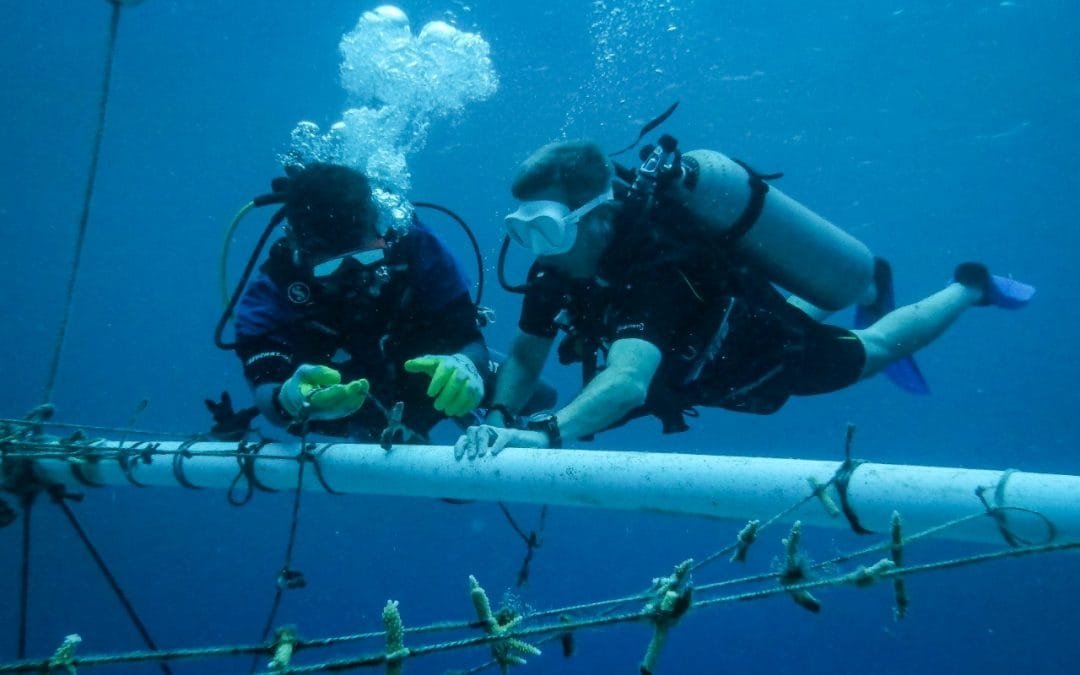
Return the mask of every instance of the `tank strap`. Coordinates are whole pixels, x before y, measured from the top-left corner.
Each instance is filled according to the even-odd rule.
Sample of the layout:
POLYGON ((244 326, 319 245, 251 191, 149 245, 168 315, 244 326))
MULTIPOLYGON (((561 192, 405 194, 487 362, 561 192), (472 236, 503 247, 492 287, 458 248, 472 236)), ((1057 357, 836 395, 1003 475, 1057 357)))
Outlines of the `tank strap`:
POLYGON ((781 178, 784 173, 761 174, 740 159, 731 159, 747 172, 750 191, 750 198, 741 215, 723 235, 723 240, 727 243, 738 241, 751 229, 761 215, 769 187, 767 181, 781 178))

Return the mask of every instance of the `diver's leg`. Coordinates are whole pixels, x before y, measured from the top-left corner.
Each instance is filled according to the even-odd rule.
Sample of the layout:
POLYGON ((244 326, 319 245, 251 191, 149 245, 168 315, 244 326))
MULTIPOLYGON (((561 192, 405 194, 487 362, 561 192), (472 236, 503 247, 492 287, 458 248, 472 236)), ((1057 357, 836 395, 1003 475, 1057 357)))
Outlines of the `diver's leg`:
POLYGON ((866 360, 862 374, 863 379, 877 373, 896 360, 910 355, 934 341, 966 310, 980 301, 983 296, 983 289, 954 282, 942 290, 916 303, 898 308, 886 315, 869 327, 853 331, 863 344, 866 352, 866 360))
POLYGON ((880 371, 896 360, 911 355, 937 338, 970 306, 992 306, 1010 310, 1022 309, 1030 302, 1035 293, 1034 287, 1011 278, 992 274, 983 263, 967 262, 957 266, 951 283, 943 290, 917 303, 896 309, 865 329, 853 331, 863 344, 866 351, 866 362, 862 374, 864 378, 880 371))

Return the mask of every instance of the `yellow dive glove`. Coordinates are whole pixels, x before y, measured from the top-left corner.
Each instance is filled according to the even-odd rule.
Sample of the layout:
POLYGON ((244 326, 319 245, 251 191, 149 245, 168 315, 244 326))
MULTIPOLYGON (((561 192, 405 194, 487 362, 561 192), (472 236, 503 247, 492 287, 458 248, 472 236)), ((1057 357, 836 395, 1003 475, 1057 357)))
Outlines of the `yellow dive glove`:
POLYGON ((369 391, 369 382, 365 379, 358 379, 345 384, 341 384, 341 374, 336 370, 326 366, 305 364, 298 367, 294 374, 281 386, 278 398, 281 407, 292 419, 331 420, 349 416, 361 408, 369 391))
POLYGON ((481 401, 484 395, 484 382, 472 361, 462 353, 450 355, 427 355, 409 360, 404 363, 405 371, 412 373, 424 373, 432 377, 426 394, 434 400, 433 407, 451 418, 464 415, 473 410, 481 401))

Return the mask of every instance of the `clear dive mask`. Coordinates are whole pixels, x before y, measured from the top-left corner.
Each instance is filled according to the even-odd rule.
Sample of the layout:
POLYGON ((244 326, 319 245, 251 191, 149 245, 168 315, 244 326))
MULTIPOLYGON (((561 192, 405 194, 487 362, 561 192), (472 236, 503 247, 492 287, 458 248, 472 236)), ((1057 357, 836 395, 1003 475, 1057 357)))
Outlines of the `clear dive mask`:
POLYGON ((597 208, 615 199, 612 189, 609 189, 572 212, 566 204, 550 200, 535 200, 522 202, 519 208, 505 218, 505 227, 508 234, 514 241, 529 249, 535 256, 551 256, 563 254, 571 250, 577 238, 578 224, 580 220, 597 208))

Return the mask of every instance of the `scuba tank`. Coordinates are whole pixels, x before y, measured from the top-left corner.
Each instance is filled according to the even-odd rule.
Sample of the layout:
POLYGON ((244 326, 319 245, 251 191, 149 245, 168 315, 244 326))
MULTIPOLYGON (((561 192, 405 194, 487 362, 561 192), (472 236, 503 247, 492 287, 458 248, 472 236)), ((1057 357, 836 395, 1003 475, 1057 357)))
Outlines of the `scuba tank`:
POLYGON ((715 151, 702 149, 682 153, 679 171, 661 187, 663 197, 671 203, 680 205, 713 235, 728 241, 779 286, 822 309, 837 310, 854 303, 864 296, 873 283, 874 258, 868 246, 770 185, 765 180, 778 177, 759 174, 747 165, 715 151))
MULTIPOLYGON (((618 189, 626 211, 645 221, 654 210, 675 207, 694 220, 708 240, 731 246, 775 284, 823 310, 834 311, 864 300, 873 292, 874 256, 866 245, 767 183, 783 174, 762 175, 744 163, 713 150, 703 149, 680 153, 676 139, 664 133, 655 145, 644 146, 638 156, 642 163, 633 169, 613 162, 616 179, 624 185, 618 189)), ((607 156, 612 159, 636 147, 645 135, 668 119, 678 106, 678 101, 642 128, 633 143, 607 156)), ((513 285, 505 278, 504 265, 511 238, 505 236, 500 249, 497 267, 499 282, 509 292, 524 293, 528 284, 513 285)))

